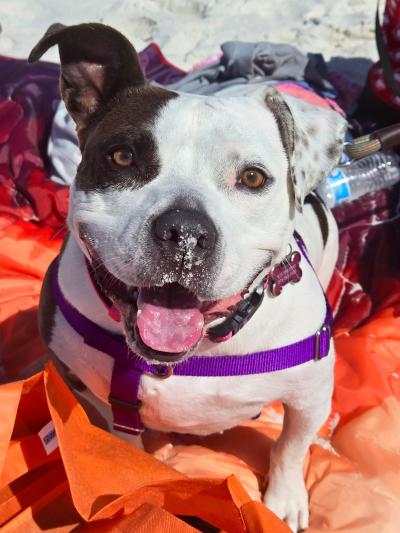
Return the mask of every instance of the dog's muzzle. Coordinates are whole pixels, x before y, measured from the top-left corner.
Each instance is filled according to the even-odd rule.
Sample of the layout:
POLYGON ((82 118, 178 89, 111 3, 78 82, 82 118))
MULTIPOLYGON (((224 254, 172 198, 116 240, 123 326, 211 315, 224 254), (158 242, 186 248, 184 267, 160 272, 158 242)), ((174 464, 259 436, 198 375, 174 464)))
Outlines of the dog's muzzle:
POLYGON ((206 214, 196 210, 188 209, 173 209, 164 212, 155 219, 153 223, 153 234, 156 241, 157 245, 162 247, 163 252, 169 256, 172 261, 176 262, 177 258, 181 257, 185 268, 189 269, 193 263, 195 265, 200 263, 208 256, 212 254, 215 248, 217 240, 217 231, 212 221, 206 214))

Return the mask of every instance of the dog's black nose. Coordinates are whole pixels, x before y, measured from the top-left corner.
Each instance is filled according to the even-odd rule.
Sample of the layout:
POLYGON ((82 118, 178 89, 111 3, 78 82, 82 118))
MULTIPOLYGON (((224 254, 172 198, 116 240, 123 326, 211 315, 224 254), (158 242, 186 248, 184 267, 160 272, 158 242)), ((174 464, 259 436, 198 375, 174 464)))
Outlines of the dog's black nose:
POLYGON ((199 211, 188 209, 174 209, 162 213, 154 222, 154 232, 156 239, 166 246, 184 250, 188 249, 196 251, 200 255, 204 255, 208 251, 212 251, 215 246, 217 238, 217 231, 211 219, 205 214, 199 211))

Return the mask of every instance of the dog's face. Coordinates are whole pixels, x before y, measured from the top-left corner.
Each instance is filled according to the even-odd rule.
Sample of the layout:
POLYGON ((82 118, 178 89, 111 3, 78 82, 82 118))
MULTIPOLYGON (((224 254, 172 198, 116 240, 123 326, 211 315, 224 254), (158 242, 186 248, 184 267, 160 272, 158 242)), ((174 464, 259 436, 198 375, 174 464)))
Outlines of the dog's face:
POLYGON ((100 24, 69 26, 53 25, 30 55, 35 60, 53 44, 59 44, 62 70, 61 90, 68 109, 76 122, 82 150, 82 160, 71 192, 69 226, 92 265, 99 283, 120 311, 128 342, 133 350, 152 361, 175 362, 190 354, 203 336, 206 324, 227 311, 251 285, 259 273, 283 258, 294 227, 295 210, 300 210, 305 196, 331 170, 341 155, 345 121, 336 113, 312 107, 292 98, 282 96, 271 88, 258 88, 253 95, 221 98, 179 94, 146 84, 133 47, 120 33, 100 24))

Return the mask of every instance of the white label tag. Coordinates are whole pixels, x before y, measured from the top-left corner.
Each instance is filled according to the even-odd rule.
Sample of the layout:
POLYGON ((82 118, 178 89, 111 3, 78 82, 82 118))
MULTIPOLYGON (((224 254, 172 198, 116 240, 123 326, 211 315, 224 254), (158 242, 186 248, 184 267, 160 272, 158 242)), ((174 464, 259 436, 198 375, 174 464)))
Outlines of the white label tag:
POLYGON ((51 421, 41 429, 38 434, 41 440, 47 455, 50 455, 59 446, 57 438, 53 421, 51 421))

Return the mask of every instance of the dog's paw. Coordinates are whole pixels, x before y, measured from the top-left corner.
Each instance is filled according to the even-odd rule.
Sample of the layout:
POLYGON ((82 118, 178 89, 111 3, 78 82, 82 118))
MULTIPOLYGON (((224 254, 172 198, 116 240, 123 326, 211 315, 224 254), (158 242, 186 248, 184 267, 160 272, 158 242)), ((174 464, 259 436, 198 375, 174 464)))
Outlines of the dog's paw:
POLYGON ((284 520, 294 533, 307 529, 309 520, 308 501, 308 495, 302 478, 300 479, 285 480, 281 479, 271 480, 264 497, 264 504, 280 518, 284 520))

